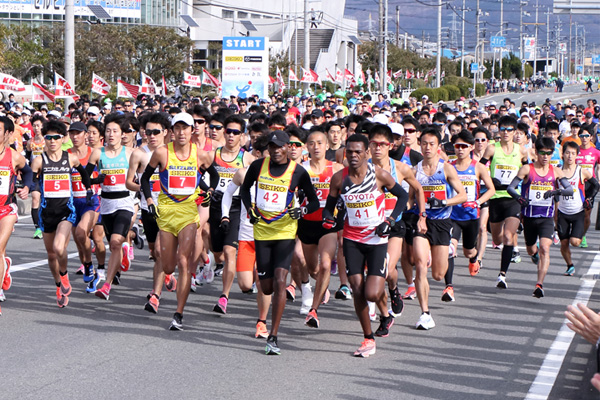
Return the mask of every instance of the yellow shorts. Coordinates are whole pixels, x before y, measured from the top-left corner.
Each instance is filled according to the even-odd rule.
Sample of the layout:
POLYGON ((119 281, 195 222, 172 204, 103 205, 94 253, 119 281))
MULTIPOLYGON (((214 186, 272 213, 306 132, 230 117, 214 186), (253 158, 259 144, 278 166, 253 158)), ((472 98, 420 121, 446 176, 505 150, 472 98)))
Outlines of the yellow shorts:
POLYGON ((160 230, 166 232, 170 233, 177 237, 182 230, 191 224, 195 224, 197 229, 199 226, 199 220, 200 222, 198 211, 195 202, 183 204, 159 204, 158 210, 159 216, 157 223, 160 230))

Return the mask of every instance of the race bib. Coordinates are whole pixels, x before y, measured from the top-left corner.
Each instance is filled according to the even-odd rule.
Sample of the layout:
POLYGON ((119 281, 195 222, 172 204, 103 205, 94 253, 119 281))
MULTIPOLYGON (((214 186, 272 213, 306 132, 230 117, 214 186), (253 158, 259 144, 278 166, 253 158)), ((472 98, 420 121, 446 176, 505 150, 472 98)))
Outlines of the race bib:
POLYGON ((70 174, 48 174, 44 176, 44 184, 43 188, 44 192, 44 197, 49 198, 67 198, 71 196, 70 174))
POLYGON ((466 192, 467 196, 467 200, 468 202, 472 202, 477 200, 477 191, 475 183, 473 180, 466 176, 465 177, 459 176, 461 178, 461 182, 466 192))
POLYGON ((104 188, 109 190, 106 190, 114 192, 117 191, 126 191, 126 170, 123 168, 119 168, 115 169, 102 169, 101 173, 106 175, 103 184, 104 188))
POLYGON ((502 185, 509 185, 517 174, 519 169, 517 166, 496 164, 494 171, 494 178, 496 178, 500 181, 502 185))
POLYGON ((377 206, 375 200, 368 200, 361 202, 346 202, 348 224, 353 227, 366 227, 370 226, 374 227, 378 225, 382 222, 382 218, 378 214, 377 206))
POLYGON ((150 177, 150 182, 151 190, 153 194, 161 192, 160 191, 160 179, 159 174, 155 173, 150 177))
POLYGON ((424 185, 423 188, 426 204, 426 209, 432 208, 428 202, 428 198, 434 197, 440 200, 447 200, 446 191, 446 185, 424 185))
POLYGON ((196 170, 188 170, 168 169, 168 192, 173 195, 181 195, 188 196, 194 194, 196 187, 196 170))
POLYGON ((396 205, 397 201, 397 197, 391 193, 386 191, 385 196, 385 216, 387 217, 391 216, 391 214, 396 205))
POLYGON ((7 196, 9 195, 11 179, 11 173, 10 169, 6 168, 0 168, 0 195, 7 196))
POLYGON ((550 185, 531 185, 529 191, 529 195, 530 205, 537 206, 545 206, 547 207, 552 205, 553 201, 553 197, 549 197, 548 199, 544 199, 544 193, 549 190, 553 190, 553 187, 550 185))
POLYGON ((313 182, 313 185, 316 191, 317 197, 319 198, 320 208, 324 208, 326 203, 327 198, 329 194, 330 188, 330 183, 328 182, 313 182))
POLYGON ((286 208, 287 204, 286 203, 288 190, 288 186, 269 184, 271 183, 258 182, 257 186, 256 203, 258 208, 263 211, 270 212, 283 212, 286 208))
POLYGON ((81 176, 79 173, 73 173, 72 176, 72 184, 73 196, 79 198, 86 197, 86 191, 87 191, 82 181, 81 176))

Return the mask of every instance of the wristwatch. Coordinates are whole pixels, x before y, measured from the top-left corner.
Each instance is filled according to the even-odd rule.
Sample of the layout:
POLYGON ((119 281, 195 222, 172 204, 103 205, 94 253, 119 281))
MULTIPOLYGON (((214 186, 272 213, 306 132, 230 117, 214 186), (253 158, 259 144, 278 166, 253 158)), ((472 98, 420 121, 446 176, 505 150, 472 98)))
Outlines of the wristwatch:
POLYGON ((419 214, 421 218, 422 217, 425 218, 427 217, 427 213, 424 211, 419 214))

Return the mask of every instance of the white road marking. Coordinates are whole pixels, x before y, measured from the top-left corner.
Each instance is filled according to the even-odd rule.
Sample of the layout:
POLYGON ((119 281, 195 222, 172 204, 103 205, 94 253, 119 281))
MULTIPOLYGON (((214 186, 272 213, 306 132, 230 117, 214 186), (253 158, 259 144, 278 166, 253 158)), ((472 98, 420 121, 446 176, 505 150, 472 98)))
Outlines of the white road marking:
MULTIPOLYGON (((533 382, 525 399, 547 399, 553 387, 571 343, 575 334, 566 324, 568 321, 566 317, 554 341, 550 347, 534 381, 533 382)), ((595 285, 596 281, 588 280, 582 280, 580 287, 572 304, 575 305, 579 303, 587 305, 595 285)), ((600 273, 600 253, 595 257, 586 274, 595 274, 600 273)))
MULTIPOLYGON (((30 269, 35 267, 47 265, 49 260, 45 259, 44 260, 40 260, 28 263, 13 265, 10 268, 10 272, 12 273, 30 269)), ((78 254, 79 253, 75 252, 67 255, 68 258, 73 258, 78 257, 78 254)))

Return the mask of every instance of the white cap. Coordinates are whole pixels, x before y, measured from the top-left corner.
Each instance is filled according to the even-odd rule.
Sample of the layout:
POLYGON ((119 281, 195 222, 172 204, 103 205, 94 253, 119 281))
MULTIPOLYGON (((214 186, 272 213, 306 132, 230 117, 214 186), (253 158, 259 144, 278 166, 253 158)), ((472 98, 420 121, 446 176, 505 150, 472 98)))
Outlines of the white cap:
POLYGON ((404 129, 402 124, 394 122, 390 123, 387 125, 391 128, 392 132, 393 133, 397 135, 402 136, 404 135, 404 129))
POLYGON ((88 114, 99 115, 100 113, 100 109, 96 106, 92 106, 88 108, 87 112, 88 114))
POLYGON ((60 118, 61 117, 61 113, 55 110, 53 110, 49 112, 48 115, 55 116, 56 118, 60 118))
POLYGON ((194 121, 193 116, 187 113, 183 112, 182 113, 176 114, 173 118, 171 122, 171 124, 173 127, 176 123, 181 122, 189 126, 194 126, 194 121))
POLYGON ((29 116, 31 116, 31 112, 27 109, 24 109, 23 114, 25 114, 29 116))
POLYGON ((427 100, 430 98, 426 95, 423 95, 421 99, 422 100, 424 99, 427 100))
POLYGON ((113 109, 111 108, 113 107, 109 104, 107 104, 102 108, 109 110, 113 109))
POLYGON ((385 125, 387 125, 389 121, 387 116, 386 116, 383 114, 378 114, 374 116, 372 120, 373 123, 379 123, 385 125))
POLYGON ((570 115, 575 116, 576 114, 577 113, 573 110, 568 110, 566 114, 566 115, 570 115))

